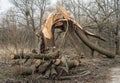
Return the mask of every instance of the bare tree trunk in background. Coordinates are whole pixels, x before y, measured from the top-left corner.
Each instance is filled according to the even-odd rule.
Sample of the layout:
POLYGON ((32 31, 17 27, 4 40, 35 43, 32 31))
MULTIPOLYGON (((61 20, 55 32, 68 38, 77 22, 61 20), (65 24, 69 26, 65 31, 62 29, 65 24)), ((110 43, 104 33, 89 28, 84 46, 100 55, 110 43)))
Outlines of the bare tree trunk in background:
POLYGON ((35 13, 34 8, 34 1, 31 1, 30 11, 31 9, 30 17, 32 28, 32 29, 34 33, 36 29, 35 28, 34 15, 35 14, 34 11, 35 13))
POLYGON ((116 30, 115 34, 116 38, 115 42, 116 46, 116 51, 115 52, 117 56, 119 53, 119 44, 120 46, 119 41, 119 0, 115 0, 114 3, 114 5, 116 10, 115 14, 116 12, 116 30))
POLYGON ((43 19, 43 18, 47 4, 47 2, 50 2, 46 0, 37 0, 35 5, 38 7, 39 11, 39 18, 40 16, 39 21, 39 27, 41 27, 43 19))
POLYGON ((17 54, 18 52, 18 48, 17 35, 18 34, 17 31, 17 25, 16 21, 15 12, 12 11, 14 10, 10 10, 8 13, 7 17, 8 16, 7 18, 9 19, 7 19, 10 23, 11 24, 7 27, 10 28, 11 34, 11 38, 14 49, 14 52, 15 50, 17 54))

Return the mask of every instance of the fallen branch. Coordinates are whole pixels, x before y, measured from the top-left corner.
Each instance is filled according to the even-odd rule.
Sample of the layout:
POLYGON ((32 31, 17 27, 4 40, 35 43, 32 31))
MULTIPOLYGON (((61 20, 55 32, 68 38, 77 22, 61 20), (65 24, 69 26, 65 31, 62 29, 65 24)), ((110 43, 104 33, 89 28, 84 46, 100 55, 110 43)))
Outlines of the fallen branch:
POLYGON ((68 80, 72 78, 72 79, 75 78, 81 77, 91 74, 89 73, 91 72, 87 71, 81 74, 70 76, 61 76, 58 78, 56 79, 61 80, 68 80))
POLYGON ((103 41, 106 41, 105 38, 103 38, 92 33, 86 30, 82 30, 84 31, 86 35, 92 36, 99 39, 103 41))
POLYGON ((56 79, 61 80, 67 80, 80 77, 80 75, 76 75, 72 76, 61 76, 58 78, 56 79))

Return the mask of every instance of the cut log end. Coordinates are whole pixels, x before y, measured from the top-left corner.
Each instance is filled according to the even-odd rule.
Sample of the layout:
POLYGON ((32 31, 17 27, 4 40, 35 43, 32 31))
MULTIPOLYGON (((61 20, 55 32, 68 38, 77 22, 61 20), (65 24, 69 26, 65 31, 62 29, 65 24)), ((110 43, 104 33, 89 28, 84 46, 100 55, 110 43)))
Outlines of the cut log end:
POLYGON ((40 59, 35 61, 35 66, 37 67, 41 64, 41 60, 40 59))
POLYGON ((11 53, 10 56, 11 59, 14 59, 15 56, 14 53, 11 53))
POLYGON ((74 64, 75 66, 79 66, 80 65, 80 61, 76 60, 74 60, 74 64))
POLYGON ((60 59, 56 59, 54 63, 55 65, 59 65, 61 62, 61 60, 60 59))

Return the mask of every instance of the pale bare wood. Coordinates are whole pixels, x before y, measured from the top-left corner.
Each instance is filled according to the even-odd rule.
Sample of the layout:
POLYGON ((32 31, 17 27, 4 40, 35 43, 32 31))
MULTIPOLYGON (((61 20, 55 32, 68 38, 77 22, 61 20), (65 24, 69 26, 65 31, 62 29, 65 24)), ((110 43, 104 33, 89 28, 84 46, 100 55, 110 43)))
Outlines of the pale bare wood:
POLYGON ((41 66, 42 61, 40 59, 35 61, 35 65, 37 68, 40 64, 41 66))
POLYGON ((61 62, 61 60, 60 59, 56 59, 54 63, 55 65, 59 65, 61 62))

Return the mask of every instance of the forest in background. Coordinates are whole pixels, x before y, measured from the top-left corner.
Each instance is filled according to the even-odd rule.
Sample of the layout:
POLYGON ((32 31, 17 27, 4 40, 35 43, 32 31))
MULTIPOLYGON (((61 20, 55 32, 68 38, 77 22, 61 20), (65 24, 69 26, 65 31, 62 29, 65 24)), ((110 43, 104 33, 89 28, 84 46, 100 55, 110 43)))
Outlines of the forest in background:
MULTIPOLYGON (((106 42, 96 39, 95 38, 91 39, 92 42, 102 47, 115 52, 117 54, 119 54, 119 45, 120 33, 119 29, 120 23, 119 25, 120 19, 120 1, 118 0, 90 0, 87 2, 83 0, 57 0, 56 3, 52 4, 51 5, 51 0, 10 0, 10 2, 15 6, 11 8, 6 12, 1 13, 0 27, 0 47, 2 48, 6 48, 9 50, 11 50, 11 46, 16 52, 20 51, 18 49, 24 50, 26 48, 30 50, 32 50, 32 48, 34 48, 38 47, 38 40, 36 36, 35 37, 35 32, 39 27, 40 29, 42 25, 45 21, 48 15, 53 12, 57 12, 58 10, 56 6, 59 5, 63 6, 69 13, 83 28, 88 30, 93 33, 106 39, 106 42)), ((81 48, 84 48, 83 44, 82 46, 81 44, 81 48)), ((86 51, 86 49, 83 50, 86 51)))

